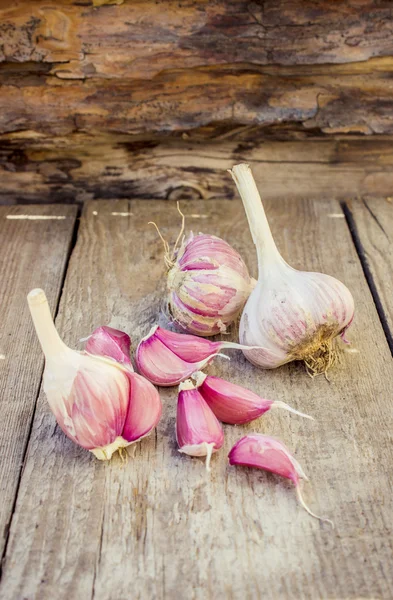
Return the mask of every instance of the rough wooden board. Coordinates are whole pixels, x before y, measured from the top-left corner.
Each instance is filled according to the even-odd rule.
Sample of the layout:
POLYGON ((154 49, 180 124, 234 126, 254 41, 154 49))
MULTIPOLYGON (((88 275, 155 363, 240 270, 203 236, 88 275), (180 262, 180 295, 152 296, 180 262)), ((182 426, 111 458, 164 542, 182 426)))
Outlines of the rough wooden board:
MULTIPOLYGON (((226 447, 214 457, 212 475, 207 474, 201 461, 178 454, 174 437, 176 390, 162 390, 164 414, 157 432, 137 445, 135 457, 123 465, 118 458, 104 465, 66 439, 56 426, 42 393, 39 400, 14 517, 0 592, 6 598, 91 598, 102 600, 125 598, 237 599, 242 598, 391 598, 393 594, 392 570, 391 477, 393 461, 391 438, 393 427, 390 386, 393 371, 390 353, 344 218, 337 202, 286 201, 267 204, 268 215, 284 256, 296 267, 321 270, 339 277, 352 289, 357 307, 356 320, 348 335, 353 341, 352 352, 343 353, 342 364, 331 375, 331 384, 321 377, 311 381, 301 367, 293 364, 271 372, 258 371, 241 356, 233 353, 231 362, 217 360, 210 370, 275 399, 282 399, 318 418, 315 424, 278 411, 244 427, 226 427, 226 447), (254 470, 229 468, 226 457, 229 447, 246 431, 265 431, 280 436, 296 454, 312 482, 304 491, 311 508, 335 519, 335 530, 310 518, 296 503, 293 487, 284 481, 254 470)), ((94 327, 107 322, 130 331, 135 343, 158 318, 163 322, 161 297, 164 289, 161 243, 146 221, 155 220, 165 236, 174 241, 179 223, 174 203, 127 201, 115 203, 88 203, 68 272, 57 323, 66 341, 74 345, 94 327)), ((254 272, 255 255, 240 203, 191 201, 187 206, 189 228, 220 234, 240 250, 254 272)))
POLYGON ((355 196, 389 196, 393 187, 393 136, 371 137, 357 136, 278 141, 266 139, 266 132, 260 127, 248 131, 230 132, 234 139, 205 140, 194 139, 194 135, 185 139, 149 139, 139 140, 126 134, 91 136, 82 133, 44 141, 39 138, 23 140, 2 136, 0 143, 1 202, 14 203, 19 201, 50 202, 82 202, 88 199, 129 197, 175 199, 219 198, 228 199, 236 197, 236 190, 227 177, 226 169, 239 162, 250 161, 258 182, 269 198, 333 198, 344 199, 355 196))
POLYGON ((0 557, 3 554, 26 447, 42 374, 43 357, 34 332, 26 301, 26 295, 33 287, 44 287, 47 291, 49 302, 53 310, 57 305, 75 223, 76 207, 56 205, 56 206, 0 207, 0 233, 1 247, 0 270, 0 450, 1 457, 0 482, 0 557), (54 217, 54 219, 34 220, 19 218, 24 216, 54 217))
POLYGON ((389 4, 366 0, 352 2, 323 0, 318 2, 299 0, 278 0, 259 3, 243 0, 235 0, 229 3, 224 0, 192 0, 180 3, 173 0, 151 2, 144 0, 98 0, 78 2, 74 0, 57 0, 56 5, 50 5, 44 0, 21 0, 11 4, 6 0, 0 0, 0 10, 2 25, 2 43, 0 61, 42 63, 53 74, 63 79, 122 78, 147 79, 164 70, 173 70, 181 65, 191 68, 204 64, 240 63, 273 64, 348 63, 393 53, 392 33, 393 23, 389 4))
POLYGON ((390 347, 393 354, 393 198, 377 202, 372 199, 352 201, 348 204, 348 212, 356 241, 358 245, 358 251, 361 257, 365 271, 373 290, 375 301, 381 317, 390 347))
POLYGON ((13 75, 14 65, 1 69, 2 92, 0 98, 0 133, 12 133, 18 136, 24 131, 47 138, 83 131, 93 135, 99 132, 139 134, 149 132, 182 132, 214 123, 229 122, 233 125, 270 125, 281 123, 302 125, 304 130, 316 130, 329 133, 393 134, 391 115, 393 102, 391 83, 393 68, 393 58, 391 56, 347 65, 273 66, 263 67, 253 64, 229 64, 208 66, 204 64, 188 70, 180 64, 177 69, 161 71, 151 79, 92 79, 64 80, 47 74, 45 65, 43 72, 31 71, 31 62, 24 65, 24 74, 13 75))

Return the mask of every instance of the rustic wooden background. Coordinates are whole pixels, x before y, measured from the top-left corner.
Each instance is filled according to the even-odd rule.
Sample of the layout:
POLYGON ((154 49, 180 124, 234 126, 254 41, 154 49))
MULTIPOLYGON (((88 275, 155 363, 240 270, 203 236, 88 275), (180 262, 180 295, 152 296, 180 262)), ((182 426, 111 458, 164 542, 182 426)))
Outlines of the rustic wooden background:
POLYGON ((391 2, 376 0, 266 0, 262 2, 214 0, 161 1, 141 0, 59 0, 52 4, 45 0, 0 0, 0 135, 1 203, 74 202, 104 198, 234 198, 235 192, 224 171, 238 161, 250 161, 268 197, 346 198, 351 197, 391 197, 393 180, 393 19, 391 2))

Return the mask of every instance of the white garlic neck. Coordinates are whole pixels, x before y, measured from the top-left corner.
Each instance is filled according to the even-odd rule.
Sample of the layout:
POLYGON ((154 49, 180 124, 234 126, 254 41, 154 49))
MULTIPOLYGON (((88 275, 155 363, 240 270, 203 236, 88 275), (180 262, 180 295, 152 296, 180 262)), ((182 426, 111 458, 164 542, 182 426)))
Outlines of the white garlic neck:
POLYGON ((61 339, 56 329, 50 310, 46 296, 43 290, 39 289, 34 289, 27 296, 28 303, 35 328, 37 335, 46 359, 49 359, 58 354, 70 351, 61 339))

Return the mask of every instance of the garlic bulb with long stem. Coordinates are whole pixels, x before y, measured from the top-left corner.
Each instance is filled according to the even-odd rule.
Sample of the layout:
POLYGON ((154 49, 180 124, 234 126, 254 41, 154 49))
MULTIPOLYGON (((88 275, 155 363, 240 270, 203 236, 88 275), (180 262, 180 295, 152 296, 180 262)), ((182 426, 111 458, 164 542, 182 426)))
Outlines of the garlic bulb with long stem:
MULTIPOLYGON (((60 427, 67 436, 82 447, 89 450, 100 460, 109 460, 115 451, 119 451, 149 434, 159 421, 162 409, 159 395, 156 389, 148 380, 133 372, 129 365, 124 365, 112 358, 119 355, 119 346, 105 343, 105 357, 72 350, 61 339, 54 325, 45 293, 40 288, 30 291, 27 298, 31 314, 38 338, 45 356, 45 366, 43 378, 43 387, 50 407, 60 427)), ((91 348, 91 350, 104 353, 103 344, 91 348)), ((126 348, 123 355, 126 359, 126 348)))
POLYGON ((236 184, 243 202, 258 257, 258 281, 247 302, 242 314, 240 325, 240 342, 247 346, 259 346, 264 349, 245 350, 244 354, 253 364, 265 368, 274 368, 294 360, 303 360, 310 375, 325 373, 335 360, 336 352, 333 346, 333 339, 344 332, 351 323, 354 313, 354 302, 351 294, 345 285, 333 277, 321 273, 298 271, 289 266, 281 256, 274 241, 256 184, 248 165, 241 164, 233 167, 230 172, 236 184))

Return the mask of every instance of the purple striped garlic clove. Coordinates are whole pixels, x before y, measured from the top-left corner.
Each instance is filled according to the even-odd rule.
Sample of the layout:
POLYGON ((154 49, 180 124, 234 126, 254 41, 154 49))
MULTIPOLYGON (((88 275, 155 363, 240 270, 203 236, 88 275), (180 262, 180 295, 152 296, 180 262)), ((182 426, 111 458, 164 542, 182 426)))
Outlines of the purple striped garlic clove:
POLYGON ((151 384, 122 364, 110 358, 75 351, 66 346, 59 336, 52 319, 45 294, 41 289, 31 290, 28 296, 28 303, 38 338, 45 356, 45 366, 43 378, 43 387, 49 404, 63 432, 78 445, 90 451, 99 459, 109 460, 115 451, 119 451, 145 436, 156 426, 161 414, 161 403, 157 392, 151 384))
POLYGON ((130 351, 131 339, 125 332, 106 326, 101 326, 94 330, 92 334, 86 340, 85 351, 90 354, 110 358, 121 364, 129 369, 133 371, 133 369, 130 358, 130 351))
POLYGON ((252 391, 214 376, 209 376, 201 372, 193 374, 192 378, 196 383, 201 394, 218 419, 225 423, 236 425, 247 423, 258 418, 273 408, 281 408, 303 417, 313 420, 313 417, 309 416, 294 409, 282 401, 274 401, 262 398, 252 391))
POLYGON ((211 455, 222 447, 224 440, 224 433, 221 425, 191 380, 187 380, 179 386, 179 391, 177 407, 176 434, 180 452, 193 456, 206 456, 206 469, 210 472, 210 465, 211 455))
POLYGON ((167 387, 177 385, 190 377, 193 373, 202 369, 216 356, 228 357, 221 354, 221 350, 234 348, 242 350, 246 347, 236 343, 221 341, 214 342, 193 335, 174 332, 164 329, 158 326, 154 326, 146 337, 141 340, 136 351, 136 361, 139 372, 156 385, 167 387))
POLYGON ((291 480, 295 484, 298 499, 303 508, 312 516, 322 521, 328 522, 334 527, 333 522, 326 518, 321 517, 313 513, 305 503, 300 490, 300 479, 309 480, 300 465, 280 440, 266 435, 258 434, 244 436, 233 446, 228 456, 231 465, 251 467, 255 467, 275 474, 291 480))
POLYGON ((167 282, 169 292, 168 297, 168 305, 174 321, 187 332, 201 336, 210 336, 226 331, 229 325, 236 320, 252 290, 255 282, 250 276, 242 258, 228 243, 216 236, 201 234, 195 236, 191 233, 172 258, 166 257, 166 263, 169 267, 167 282))

